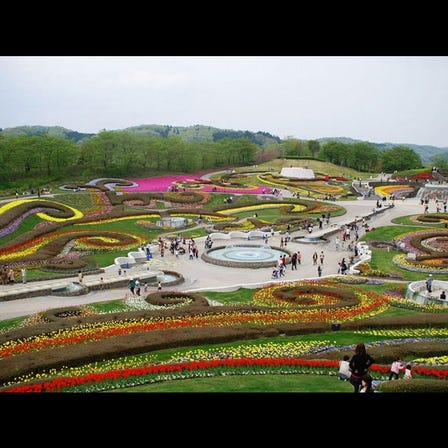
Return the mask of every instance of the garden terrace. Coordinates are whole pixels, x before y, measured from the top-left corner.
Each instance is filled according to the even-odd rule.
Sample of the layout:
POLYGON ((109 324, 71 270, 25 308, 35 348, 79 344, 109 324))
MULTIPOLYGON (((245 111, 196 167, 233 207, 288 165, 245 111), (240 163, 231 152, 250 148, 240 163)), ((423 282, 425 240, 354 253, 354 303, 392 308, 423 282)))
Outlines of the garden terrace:
MULTIPOLYGON (((88 362, 96 362, 134 354, 152 352, 160 349, 210 344, 216 344, 241 340, 248 340, 285 335, 311 334, 328 331, 330 325, 325 322, 295 323, 283 323, 251 327, 234 325, 226 327, 200 328, 182 328, 118 335, 111 338, 97 340, 91 343, 73 344, 62 347, 48 347, 44 350, 25 352, 0 359, 0 381, 5 384, 23 375, 59 369, 65 366, 81 366, 88 362)), ((12 331, 1 336, 0 341, 22 340, 31 336, 39 340, 39 329, 46 334, 59 328, 69 328, 76 324, 82 327, 85 322, 103 322, 111 319, 117 323, 125 318, 134 318, 139 320, 153 313, 143 312, 121 313, 110 316, 96 316, 82 317, 76 308, 57 309, 46 316, 50 323, 12 331)), ((435 327, 446 327, 446 317, 439 314, 433 315, 428 314, 423 322, 421 318, 405 316, 396 316, 387 320, 374 318, 363 321, 344 322, 343 330, 381 329, 417 326, 422 328, 435 327)), ((416 355, 429 354, 433 356, 446 353, 447 347, 438 341, 431 343, 424 343, 423 348, 419 349, 421 343, 403 344, 404 359, 410 351, 416 355)), ((388 363, 397 352, 394 345, 387 351, 384 346, 377 350, 369 349, 378 363, 388 363)), ((316 354, 305 356, 311 358, 340 359, 343 353, 335 351, 330 353, 316 354)), ((175 312, 173 317, 187 316, 185 312, 182 316, 175 312)), ((168 315, 172 314, 167 311, 156 313, 168 315)), ((192 315, 198 312, 201 307, 195 311, 191 308, 192 315)))
MULTIPOLYGON (((69 391, 100 391, 135 385, 142 381, 210 376, 247 375, 234 378, 234 383, 243 383, 249 372, 256 374, 274 371, 279 381, 293 373, 297 382, 301 381, 298 375, 304 373, 318 383, 317 375, 335 376, 338 358, 333 352, 353 354, 354 341, 365 341, 378 362, 386 362, 374 371, 375 379, 383 379, 387 374, 389 356, 397 352, 405 359, 421 363, 440 363, 440 366, 423 370, 421 365, 415 366, 416 381, 425 381, 418 378, 445 378, 446 364, 446 337, 447 307, 423 306, 404 300, 402 295, 386 290, 387 284, 343 285, 323 281, 319 285, 299 280, 294 286, 280 282, 248 292, 253 285, 262 285, 263 281, 226 295, 210 291, 197 299, 187 292, 161 290, 162 295, 131 298, 148 306, 144 311, 128 311, 133 303, 126 288, 126 298, 110 303, 62 308, 52 313, 39 313, 23 320, 23 326, 2 331, 0 369, 2 385, 22 383, 30 385, 50 378, 70 382, 82 376, 99 373, 113 377, 120 369, 124 376, 134 367, 159 369, 150 380, 133 371, 131 380, 104 381, 104 386, 95 380, 83 389, 74 388, 69 391), (214 361, 241 363, 241 368, 221 365, 212 367, 214 361), (315 348, 300 353, 299 348, 309 343, 315 348), (164 372, 165 368, 179 369, 178 374, 164 372), (334 322, 340 323, 339 331, 332 331, 334 322), (195 368, 191 362, 179 363, 194 358, 195 368), (232 354, 235 349, 241 350, 237 356, 232 354), (295 346, 292 355, 287 347, 295 346), (227 352, 218 344, 226 344, 227 352), (275 345, 276 353, 268 350, 275 345), (415 360, 421 354, 424 360, 415 360), (303 363, 302 355, 309 358, 303 363)), ((157 218, 147 218, 148 213, 136 216, 143 202, 124 200, 114 207, 110 204, 105 193, 87 192, 65 194, 71 206, 88 216, 92 227, 75 219, 67 222, 49 224, 55 232, 78 230, 115 232, 142 236, 146 241, 153 241, 161 234, 160 229, 139 228, 137 221, 150 222, 157 218), (113 207, 123 219, 110 218, 113 207), (91 218, 96 213, 96 222, 91 218)), ((213 224, 223 220, 252 219, 254 208, 241 213, 237 206, 246 202, 247 196, 226 206, 229 217, 213 204, 222 203, 222 196, 210 194, 209 211, 213 206, 213 224)), ((279 233, 290 222, 288 217, 299 219, 303 212, 290 214, 286 208, 297 202, 292 201, 275 215, 266 211, 266 227, 276 224, 274 241, 280 238, 279 233)), ((80 246, 93 254, 114 249, 112 238, 98 237, 76 238, 80 246)), ((185 269, 189 282, 202 289, 210 285, 201 282, 190 266, 203 266, 212 273, 219 269, 227 275, 228 269, 180 260, 176 264, 185 269)), ((181 215, 206 216, 205 207, 194 202, 175 208, 181 215)), ((41 218, 27 217, 10 239, 29 231, 41 218)), ((165 198, 151 204, 168 215, 173 212, 165 198)), ((390 214, 396 217, 400 207, 409 211, 415 199, 397 204, 390 214)), ((350 216, 357 216, 363 204, 346 204, 350 216)), ((131 248, 112 254, 102 266, 139 246, 135 244, 131 248)), ((322 204, 308 213, 316 215, 330 204, 322 204)), ((345 210, 331 210, 332 217, 341 215, 345 210)), ((235 272, 235 283, 244 284, 235 272)), ((328 384, 332 391, 344 391, 332 385, 328 384)), ((168 262, 175 258, 168 255, 167 260, 154 260, 168 262)), ((250 272, 258 280, 258 271, 250 272)), ((3 328, 14 325, 5 321, 3 328)), ((384 222, 383 214, 375 219, 384 222)), ((194 232, 183 232, 187 238, 194 232)), ((278 202, 271 196, 269 203, 278 202)), ((109 290, 98 294, 106 296, 109 290)), ((123 278, 124 288, 128 279, 123 278)))

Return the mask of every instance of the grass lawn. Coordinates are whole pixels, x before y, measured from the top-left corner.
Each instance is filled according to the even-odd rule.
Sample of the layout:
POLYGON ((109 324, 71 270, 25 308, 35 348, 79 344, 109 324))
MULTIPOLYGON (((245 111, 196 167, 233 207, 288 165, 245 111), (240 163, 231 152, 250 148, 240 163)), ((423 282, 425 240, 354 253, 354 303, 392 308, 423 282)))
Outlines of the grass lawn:
POLYGON ((406 226, 386 226, 378 228, 367 233, 361 238, 361 241, 380 240, 390 241, 399 235, 409 232, 415 232, 419 230, 427 230, 427 227, 417 226, 406 226))
MULTIPOLYGON (((446 224, 442 223, 433 223, 415 222, 412 218, 417 216, 419 215, 409 215, 407 216, 403 216, 395 218, 392 221, 393 223, 398 224, 410 226, 421 227, 425 228, 426 227, 432 227, 437 229, 441 228, 444 229, 446 224)), ((446 216, 446 214, 443 215, 446 216)))
POLYGON ((312 169, 316 173, 320 173, 332 176, 339 176, 343 175, 348 178, 357 178, 368 179, 375 173, 370 173, 360 172, 351 168, 343 167, 327 162, 309 159, 274 159, 264 163, 260 164, 256 166, 236 168, 236 172, 261 172, 259 171, 268 172, 272 170, 275 172, 280 172, 283 167, 299 167, 312 169))
POLYGON ((25 315, 24 317, 20 317, 12 319, 4 320, 0 321, 0 330, 2 330, 11 329, 19 325, 26 317, 25 315))
MULTIPOLYGON (((370 263, 372 269, 378 269, 384 272, 393 272, 399 274, 404 279, 410 281, 414 281, 426 279, 428 277, 428 273, 423 272, 409 271, 401 268, 396 265, 392 262, 393 257, 400 253, 396 251, 388 252, 382 249, 378 249, 372 248, 372 259, 370 263)), ((446 274, 433 274, 434 279, 442 280, 446 280, 447 277, 446 274)))
POLYGON ((127 311, 131 310, 131 308, 125 305, 123 301, 124 300, 112 300, 114 301, 106 302, 100 302, 89 304, 86 306, 98 313, 118 312, 123 311, 127 311))
POLYGON ((144 385, 131 388, 120 389, 113 392, 147 392, 159 393, 163 392, 170 393, 174 392, 191 393, 275 393, 292 393, 296 392, 319 393, 331 392, 340 393, 353 393, 353 386, 348 382, 338 380, 336 376, 299 374, 295 375, 270 375, 253 375, 234 377, 236 376, 202 378, 168 381, 144 385))
POLYGON ((56 202, 60 202, 64 204, 83 211, 87 210, 93 206, 92 200, 92 196, 90 192, 81 192, 74 193, 67 193, 55 194, 55 198, 48 198, 42 197, 41 199, 53 200, 56 202))
POLYGON ((243 194, 221 193, 210 193, 210 199, 207 203, 203 205, 203 208, 208 210, 217 208, 218 207, 222 208, 225 204, 224 199, 230 196, 232 196, 236 199, 234 203, 237 206, 243 205, 243 204, 256 202, 257 198, 257 194, 243 194))
POLYGON ((219 292, 207 291, 203 293, 204 296, 212 300, 215 300, 224 304, 235 303, 252 303, 254 292, 257 290, 253 289, 241 288, 237 290, 232 292, 219 292))
POLYGON ((15 231, 0 238, 0 244, 4 244, 15 239, 22 234, 32 230, 37 224, 44 221, 44 220, 38 217, 38 216, 34 214, 27 217, 23 221, 15 231))
POLYGON ((196 238, 203 237, 208 235, 204 228, 193 228, 195 229, 191 229, 182 231, 176 231, 164 234, 165 237, 168 238, 172 237, 179 236, 187 238, 196 238))
POLYGON ((258 219, 266 221, 273 222, 279 218, 285 216, 285 214, 280 212, 278 208, 263 208, 264 204, 260 204, 260 209, 253 209, 249 211, 245 211, 234 213, 232 213, 232 216, 235 216, 238 220, 244 218, 253 217, 255 212, 257 213, 258 219))

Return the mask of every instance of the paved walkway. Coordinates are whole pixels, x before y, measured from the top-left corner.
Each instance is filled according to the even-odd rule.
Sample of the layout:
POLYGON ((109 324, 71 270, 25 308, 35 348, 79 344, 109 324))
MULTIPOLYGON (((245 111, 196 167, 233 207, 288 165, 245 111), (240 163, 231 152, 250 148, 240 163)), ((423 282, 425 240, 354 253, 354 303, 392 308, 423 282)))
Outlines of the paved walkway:
MULTIPOLYGON (((289 264, 285 276, 280 280, 271 280, 272 268, 246 269, 219 266, 204 262, 201 258, 189 260, 187 255, 177 258, 168 251, 162 259, 157 253, 150 262, 134 265, 125 273, 128 278, 141 276, 157 270, 170 270, 182 273, 186 282, 168 289, 187 292, 211 290, 235 290, 242 286, 252 288, 276 281, 290 281, 317 277, 317 266, 313 266, 312 255, 314 251, 324 251, 325 256, 322 277, 337 274, 338 263, 344 256, 347 260, 352 253, 345 250, 336 251, 334 239, 337 234, 333 232, 341 225, 371 214, 376 202, 375 200, 354 200, 335 202, 347 210, 346 214, 337 218, 331 218, 329 227, 324 225, 323 231, 313 232, 312 237, 332 232, 326 239, 330 242, 318 243, 304 243, 290 242, 286 248, 291 251, 302 251, 302 263, 297 270, 292 271, 289 264)), ((52 295, 45 295, 22 299, 11 300, 11 294, 23 293, 66 286, 69 283, 78 281, 77 277, 56 280, 32 281, 26 284, 0 285, 0 321, 63 306, 73 306, 97 302, 123 299, 129 292, 126 287, 98 290, 102 276, 105 284, 124 278, 122 274, 119 278, 117 266, 106 267, 104 274, 93 274, 84 276, 84 284, 93 290, 87 294, 79 296, 64 297, 52 295)), ((418 200, 414 198, 403 201, 394 201, 396 206, 371 217, 368 221, 370 227, 378 227, 391 224, 392 219, 399 216, 419 213, 423 211, 418 200)), ((280 236, 273 236, 268 242, 274 246, 280 246, 280 236)), ((292 238, 308 234, 304 230, 291 233, 292 238)), ((203 238, 198 238, 200 252, 204 250, 203 238)), ((214 247, 221 245, 220 240, 216 240, 214 247)), ((246 241, 234 239, 234 243, 246 241)), ((224 246, 230 240, 222 240, 224 246)), ((149 292, 156 291, 152 287, 149 292)))

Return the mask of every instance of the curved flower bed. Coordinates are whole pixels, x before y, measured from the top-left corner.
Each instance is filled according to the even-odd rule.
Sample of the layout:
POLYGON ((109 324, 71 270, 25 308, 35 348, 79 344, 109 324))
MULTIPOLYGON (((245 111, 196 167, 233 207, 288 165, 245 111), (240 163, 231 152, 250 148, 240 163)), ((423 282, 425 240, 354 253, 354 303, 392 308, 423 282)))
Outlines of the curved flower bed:
POLYGON ((271 174, 261 174, 257 176, 260 181, 278 188, 285 188, 285 187, 298 192, 303 195, 312 194, 313 196, 317 195, 323 197, 328 194, 333 195, 340 195, 344 193, 344 188, 338 185, 328 183, 320 178, 304 181, 305 180, 287 178, 282 176, 275 176, 271 174))
MULTIPOLYGON (((98 392, 113 389, 118 389, 156 382, 215 376, 262 374, 291 374, 336 375, 339 362, 338 360, 315 360, 292 358, 265 357, 261 358, 235 358, 231 357, 223 359, 191 361, 174 364, 150 365, 113 370, 68 377, 62 377, 51 380, 4 388, 1 392, 11 393, 68 392, 98 392)), ((417 366, 413 368, 413 375, 417 375, 442 379, 448 379, 448 369, 439 369, 417 366)), ((390 369, 389 365, 373 364, 370 369, 374 377, 386 380, 390 369)))
MULTIPOLYGON (((39 268, 42 264, 50 265, 57 270, 70 268, 83 269, 92 264, 85 259, 84 255, 100 252, 129 250, 144 243, 147 238, 142 234, 119 231, 101 230, 102 225, 138 220, 146 227, 153 229, 152 224, 161 219, 161 211, 140 209, 128 211, 123 205, 130 202, 146 205, 152 200, 170 200, 183 206, 162 211, 164 216, 181 217, 197 220, 200 214, 207 224, 216 224, 235 221, 234 214, 274 207, 280 209, 286 216, 275 224, 281 226, 301 221, 303 214, 317 211, 322 204, 300 201, 284 201, 264 204, 256 203, 237 205, 224 205, 212 211, 198 207, 210 199, 209 194, 193 192, 136 193, 129 195, 118 195, 108 187, 113 184, 130 185, 130 182, 113 179, 100 179, 87 184, 83 189, 88 190, 92 207, 83 211, 71 206, 61 204, 56 201, 44 199, 30 199, 11 201, 0 206, 0 238, 9 236, 8 240, 0 247, 0 262, 16 268, 26 265, 29 269, 39 268), (25 219, 33 213, 44 221, 35 224, 33 231, 19 234, 15 239, 10 238, 13 232, 20 233, 20 228, 25 219), (77 227, 82 226, 98 227, 100 229, 89 231, 84 228, 78 231, 62 229, 70 224, 77 227)), ((244 221, 243 229, 261 228, 274 223, 250 217, 244 221)), ((236 228, 241 229, 241 224, 236 228)))
POLYGON ((406 270, 417 272, 431 273, 444 274, 448 274, 448 268, 445 258, 432 258, 425 260, 415 261, 417 260, 408 259, 405 254, 399 254, 393 257, 392 262, 399 267, 406 270))
POLYGON ((289 284, 267 286, 256 291, 254 295, 254 303, 265 306, 280 306, 290 308, 287 306, 297 303, 300 307, 307 306, 300 313, 302 321, 313 321, 317 320, 329 322, 351 320, 369 317, 384 311, 389 305, 389 299, 385 296, 355 288, 351 285, 342 284, 330 279, 325 281, 311 281, 296 282, 289 284), (324 306, 317 309, 313 307, 320 301, 324 306))
POLYGON ((82 212, 72 207, 54 201, 37 199, 28 199, 26 200, 17 200, 9 202, 0 207, 0 238, 10 234, 17 230, 27 216, 35 214, 49 224, 58 223, 64 223, 75 220, 81 219, 84 215, 82 212))
POLYGON ((166 306, 182 304, 188 303, 190 305, 205 307, 210 306, 206 298, 198 294, 188 293, 171 292, 157 292, 150 294, 145 297, 145 301, 152 305, 161 306, 166 306))
POLYGON ((392 185, 384 185, 375 187, 374 189, 376 193, 382 196, 386 196, 387 197, 391 195, 400 196, 408 194, 413 192, 415 188, 409 185, 398 185, 394 184, 392 185))
POLYGON ((264 287, 257 291, 254 297, 254 302, 266 305, 270 303, 270 308, 255 308, 251 310, 241 310, 237 307, 221 312, 220 307, 211 314, 186 315, 175 319, 170 316, 148 316, 144 318, 87 323, 71 328, 65 328, 28 339, 10 340, 0 345, 0 358, 10 357, 18 354, 36 350, 45 350, 51 347, 60 347, 113 337, 119 335, 175 328, 198 327, 225 327, 231 325, 268 325, 281 323, 308 322, 328 322, 352 320, 373 316, 385 310, 389 305, 389 298, 374 293, 355 289, 350 285, 339 285, 339 297, 342 305, 338 307, 331 305, 317 309, 312 307, 302 309, 301 307, 276 309, 271 306, 277 304, 279 294, 294 293, 300 294, 306 287, 331 295, 336 295, 337 282, 330 280, 325 281, 295 282, 287 284, 264 287), (345 300, 341 298, 344 294, 348 297, 345 300))
POLYGON ((51 233, 34 238, 20 244, 10 245, 6 248, 0 250, 0 260, 10 263, 11 261, 28 259, 33 261, 57 256, 65 245, 70 241, 77 238, 81 238, 83 248, 93 250, 102 251, 119 248, 125 250, 134 248, 143 244, 146 240, 144 236, 129 233, 127 234, 110 231, 87 231, 79 230, 77 231, 64 231, 51 233))
POLYGON ((233 184, 214 183, 197 177, 207 173, 204 172, 187 175, 175 175, 159 176, 148 178, 135 178, 125 179, 129 182, 131 182, 135 185, 131 187, 124 187, 120 188, 121 191, 128 192, 138 191, 141 192, 165 192, 174 187, 180 188, 197 189, 207 192, 222 192, 240 194, 261 194, 265 188, 257 186, 246 186, 239 184, 231 183, 233 184))
MULTIPOLYGON (((223 328, 271 329, 265 334, 278 335, 278 330, 272 333, 273 325, 280 325, 278 329, 294 323, 305 322, 313 329, 313 322, 351 321, 374 316, 386 309, 395 298, 359 290, 351 285, 342 285, 334 280, 317 280, 271 285, 256 291, 255 306, 210 307, 202 296, 165 291, 153 294, 150 303, 154 300, 160 305, 169 301, 187 303, 185 311, 170 309, 169 305, 162 313, 145 312, 135 319, 118 315, 105 320, 96 319, 80 324, 60 326, 59 330, 49 331, 42 327, 40 335, 33 332, 14 340, 10 338, 0 345, 0 366, 5 371, 5 360, 16 370, 20 363, 29 367, 26 355, 33 357, 34 352, 44 357, 47 352, 51 359, 58 353, 69 353, 73 347, 77 347, 88 356, 82 366, 78 360, 71 364, 68 358, 44 370, 35 368, 35 373, 31 370, 16 373, 16 378, 5 376, 3 391, 18 392, 64 391, 69 392, 93 392, 133 386, 150 382, 218 375, 277 374, 309 374, 336 375, 338 359, 304 359, 305 354, 309 357, 325 357, 327 352, 339 349, 328 340, 268 343, 264 343, 226 348, 215 345, 207 349, 190 350, 158 359, 156 354, 130 347, 128 353, 108 360, 98 352, 96 362, 89 364, 90 353, 104 341, 116 341, 117 346, 132 344, 133 335, 153 334, 156 341, 164 341, 164 346, 173 347, 170 330, 179 329, 183 334, 194 328, 203 329, 193 338, 205 345, 212 345, 214 338, 223 328)), ((386 330, 373 327, 357 333, 388 337, 438 338, 447 336, 446 328, 386 330)), ((421 377, 448 378, 446 368, 428 368, 424 366, 413 366, 413 374, 421 377)), ((390 365, 375 364, 371 369, 377 379, 386 379, 390 365)), ((76 320, 81 310, 73 309, 62 315, 57 309, 55 320, 76 320)), ((244 333, 239 333, 239 339, 254 339, 244 333)), ((163 347, 156 342, 155 349, 163 347)), ((345 348, 352 351, 353 347, 345 348)))
POLYGON ((421 214, 413 217, 413 220, 419 223, 428 224, 432 224, 447 223, 448 221, 448 214, 446 213, 429 213, 427 214, 421 214))
POLYGON ((415 259, 412 259, 403 254, 396 255, 392 260, 394 264, 404 269, 419 272, 442 273, 448 273, 448 230, 440 229, 436 230, 432 229, 427 229, 413 232, 408 232, 397 236, 394 241, 403 251, 415 253, 415 259))

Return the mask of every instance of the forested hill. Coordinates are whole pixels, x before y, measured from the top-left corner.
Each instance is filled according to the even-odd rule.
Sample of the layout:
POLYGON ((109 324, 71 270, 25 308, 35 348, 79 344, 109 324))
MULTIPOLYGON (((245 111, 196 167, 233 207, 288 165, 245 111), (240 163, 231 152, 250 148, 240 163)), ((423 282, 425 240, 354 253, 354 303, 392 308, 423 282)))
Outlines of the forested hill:
POLYGON ((55 137, 66 138, 75 142, 81 141, 85 139, 96 134, 91 133, 82 133, 68 129, 58 126, 41 126, 38 125, 34 126, 22 126, 14 127, 10 128, 0 129, 0 134, 7 136, 15 136, 26 135, 30 136, 41 135, 50 135, 55 137))
POLYGON ((448 147, 438 147, 427 145, 420 145, 405 143, 376 143, 344 137, 334 137, 332 138, 322 138, 316 139, 322 144, 323 144, 329 141, 335 141, 350 144, 363 142, 375 146, 378 150, 382 151, 388 149, 398 146, 405 146, 412 149, 420 156, 423 163, 426 164, 431 164, 432 158, 436 155, 447 154, 448 150, 448 147))
MULTIPOLYGON (((182 126, 161 125, 151 124, 128 127, 120 130, 128 132, 136 136, 154 136, 164 138, 176 136, 193 143, 210 142, 216 142, 223 139, 237 139, 246 138, 259 147, 263 148, 283 143, 282 139, 267 132, 255 131, 223 129, 204 125, 182 126)), ((86 141, 97 133, 82 133, 59 126, 19 126, 8 128, 0 129, 0 135, 11 136, 28 135, 26 136, 45 135, 66 138, 76 143, 86 141)), ((348 144, 361 143, 368 143, 381 151, 401 145, 413 149, 420 157, 424 164, 431 164, 432 158, 436 155, 447 154, 448 147, 438 147, 427 145, 420 145, 404 143, 377 143, 344 137, 327 137, 316 139, 321 145, 329 141, 334 141, 348 144)))
MULTIPOLYGON (((197 125, 185 127, 165 125, 158 125, 152 124, 129 127, 121 130, 127 131, 137 136, 155 136, 165 138, 173 136, 178 136, 187 141, 194 142, 215 142, 222 139, 227 138, 231 139, 246 138, 255 144, 261 147, 266 147, 272 144, 280 143, 281 139, 266 132, 258 132, 224 129, 201 125, 197 125)), ((67 138, 76 142, 84 140, 97 134, 82 133, 64 128, 59 126, 19 126, 17 127, 7 128, 0 130, 0 134, 7 136, 22 135, 34 136, 35 135, 51 135, 57 137, 67 138)))
POLYGON ((210 126, 196 125, 186 127, 165 125, 145 125, 135 126, 124 129, 137 135, 151 135, 165 138, 173 136, 178 136, 190 142, 214 142, 226 138, 233 139, 246 138, 261 147, 266 147, 273 144, 282 142, 280 138, 269 133, 260 131, 256 132, 215 128, 210 126))

